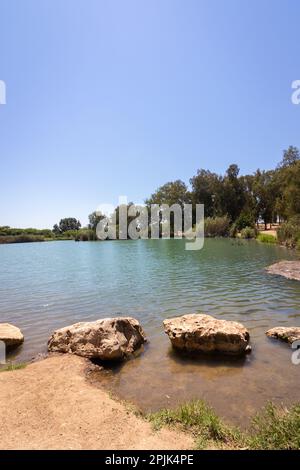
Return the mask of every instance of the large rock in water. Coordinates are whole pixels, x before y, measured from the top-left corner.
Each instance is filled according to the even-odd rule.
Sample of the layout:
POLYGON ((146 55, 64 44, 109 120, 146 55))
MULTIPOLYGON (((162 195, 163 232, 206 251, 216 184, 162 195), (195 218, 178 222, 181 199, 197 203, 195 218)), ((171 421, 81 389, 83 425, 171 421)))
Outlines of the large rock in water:
POLYGON ((121 360, 126 358, 131 355, 141 347, 146 341, 145 333, 136 319, 129 317, 117 317, 102 319, 92 322, 83 322, 74 324, 55 331, 50 338, 48 342, 48 350, 52 352, 70 353, 89 358, 96 358, 102 360, 121 360))
POLYGON ((202 314, 189 314, 184 316, 167 319, 163 322, 166 333, 169 337, 173 347, 178 350, 189 352, 196 352, 211 353, 216 352, 220 353, 240 355, 250 351, 251 347, 249 343, 250 336, 248 331, 242 324, 232 321, 220 320, 208 315, 202 314))
POLYGON ((300 281, 300 261, 281 261, 279 262, 274 264, 266 268, 267 272, 271 274, 280 275, 288 279, 291 279, 300 281))
POLYGON ((20 329, 17 327, 8 323, 0 323, 0 340, 4 342, 5 343, 7 348, 11 348, 16 347, 22 344, 24 340, 24 337, 20 329))
POLYGON ((291 344, 296 340, 300 340, 300 327, 274 327, 266 332, 266 335, 273 338, 280 339, 291 344))

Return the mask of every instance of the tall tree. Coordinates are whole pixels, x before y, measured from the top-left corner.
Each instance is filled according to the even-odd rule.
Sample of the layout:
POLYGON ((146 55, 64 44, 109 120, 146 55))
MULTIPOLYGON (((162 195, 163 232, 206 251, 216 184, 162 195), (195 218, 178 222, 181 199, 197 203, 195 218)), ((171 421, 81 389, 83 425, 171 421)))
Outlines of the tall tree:
POLYGON ((88 215, 89 223, 89 228, 95 230, 98 224, 105 216, 99 212, 95 211, 88 215))
POLYGON ((65 218, 60 220, 59 225, 55 224, 53 228, 53 232, 56 233, 63 233, 67 231, 74 230, 79 230, 81 226, 81 225, 80 221, 75 218, 65 218))
POLYGON ((283 152, 283 157, 281 162, 279 163, 278 168, 285 168, 296 164, 300 159, 300 153, 298 148, 293 146, 289 146, 289 148, 283 152))
POLYGON ((187 187, 181 180, 177 180, 173 182, 169 182, 158 188, 150 197, 150 198, 145 201, 146 205, 157 204, 161 205, 162 204, 166 204, 170 206, 174 204, 180 204, 182 207, 184 203, 188 203, 190 200, 190 196, 188 192, 187 187))
POLYGON ((239 173, 239 167, 235 164, 231 164, 228 168, 225 176, 223 180, 222 205, 223 211, 229 215, 232 221, 235 221, 242 211, 245 205, 246 200, 245 195, 245 189, 243 185, 243 179, 238 177, 239 173))
POLYGON ((272 222, 274 219, 275 210, 276 194, 274 191, 274 171, 265 171, 257 170, 254 176, 254 192, 257 203, 257 209, 258 215, 264 220, 265 228, 267 230, 267 224, 272 222))
POLYGON ((190 179, 190 183, 192 187, 192 200, 194 204, 204 204, 205 217, 209 217, 217 215, 223 215, 224 213, 221 202, 222 198, 222 178, 215 173, 209 171, 204 169, 199 169, 196 175, 190 179))

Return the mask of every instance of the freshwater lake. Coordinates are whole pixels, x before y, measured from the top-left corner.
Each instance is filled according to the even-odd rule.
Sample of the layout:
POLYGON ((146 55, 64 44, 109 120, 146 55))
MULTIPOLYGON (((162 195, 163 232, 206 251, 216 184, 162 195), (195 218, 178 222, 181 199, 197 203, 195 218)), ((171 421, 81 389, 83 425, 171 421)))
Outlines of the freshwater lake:
POLYGON ((208 401, 220 415, 235 423, 243 423, 269 400, 288 404, 299 400, 300 367, 291 363, 292 350, 288 345, 265 337, 265 331, 274 326, 300 326, 300 282, 268 274, 263 270, 266 266, 283 259, 294 259, 298 255, 281 247, 263 244, 257 242, 225 239, 207 239, 201 251, 185 251, 185 240, 151 240, 91 242, 76 243, 72 241, 0 245, 0 322, 7 322, 20 326, 25 336, 25 343, 10 358, 19 361, 29 360, 39 353, 46 352, 47 340, 53 330, 80 321, 89 321, 106 317, 123 315, 138 318, 150 342, 139 357, 96 374, 95 381, 123 399, 129 400, 144 410, 155 410, 166 406, 171 407, 186 400, 202 398, 208 401), (252 353, 241 359, 212 357, 187 358, 172 351, 168 337, 164 334, 162 322, 165 318, 194 312, 203 312, 219 318, 241 322, 250 330, 252 353))

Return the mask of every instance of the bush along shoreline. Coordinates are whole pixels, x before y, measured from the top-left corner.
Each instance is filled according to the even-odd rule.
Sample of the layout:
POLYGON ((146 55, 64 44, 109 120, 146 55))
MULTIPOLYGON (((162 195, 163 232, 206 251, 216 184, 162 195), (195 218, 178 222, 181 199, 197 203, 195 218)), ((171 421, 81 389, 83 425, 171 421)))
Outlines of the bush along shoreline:
MULTIPOLYGON (((239 238, 247 240, 254 239, 262 243, 277 244, 294 249, 300 249, 300 216, 295 216, 288 221, 276 226, 269 234, 267 230, 258 227, 253 223, 246 225, 239 222, 231 223, 229 216, 205 217, 204 232, 206 238, 239 238)), ((96 234, 96 229, 88 227, 75 230, 69 230, 59 233, 55 233, 48 229, 25 229, 11 228, 7 227, 0 227, 0 244, 23 243, 70 240, 77 241, 99 241, 96 234)), ((117 228, 117 240, 118 238, 118 226, 117 228)), ((171 232, 171 239, 173 237, 171 232)))

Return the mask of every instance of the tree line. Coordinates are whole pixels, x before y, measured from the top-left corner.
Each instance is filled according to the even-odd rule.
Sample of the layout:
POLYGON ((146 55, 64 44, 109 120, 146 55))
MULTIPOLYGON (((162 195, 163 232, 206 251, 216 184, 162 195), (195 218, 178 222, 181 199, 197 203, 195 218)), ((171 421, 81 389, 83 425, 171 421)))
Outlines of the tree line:
MULTIPOLYGON (((195 208, 197 204, 204 204, 205 216, 205 227, 206 235, 211 236, 219 235, 224 236, 228 235, 235 236, 236 232, 244 230, 245 238, 252 236, 254 232, 248 231, 260 223, 264 223, 266 230, 268 225, 277 222, 282 226, 278 233, 282 241, 289 240, 288 244, 295 245, 300 237, 300 153, 297 147, 291 146, 283 152, 282 159, 275 169, 269 170, 263 170, 257 169, 253 174, 245 175, 240 175, 240 170, 237 164, 231 164, 223 175, 201 168, 189 179, 189 186, 180 179, 166 183, 159 188, 144 201, 147 206, 154 204, 171 206, 178 203, 184 210, 184 204, 192 204, 195 208)), ((96 229, 98 222, 105 216, 93 211, 89 216, 89 224, 83 228, 80 221, 73 217, 64 218, 53 226, 53 230, 21 229, 15 229, 5 226, 0 228, 0 242, 23 241, 40 241, 44 239, 61 239, 96 240, 96 229)), ((120 207, 116 207, 115 212, 117 226, 120 207)), ((133 219, 129 216, 128 223, 133 219)), ((129 203, 127 208, 133 204, 129 203)))
POLYGON ((256 224, 260 221, 264 222, 266 228, 270 223, 287 221, 294 216, 300 214, 300 154, 298 148, 291 146, 283 152, 283 159, 274 170, 256 170, 255 174, 245 175, 240 175, 239 165, 231 164, 223 176, 205 169, 199 169, 196 174, 190 180, 190 190, 182 180, 167 183, 160 187, 146 200, 146 204, 171 204, 180 203, 205 204, 205 218, 227 216, 232 224, 244 219, 244 224, 251 225, 256 224))
MULTIPOLYGON (((178 203, 184 210, 184 204, 192 204, 194 208, 198 204, 204 204, 205 216, 205 230, 207 236, 224 235, 235 236, 236 232, 244 231, 245 238, 255 236, 254 227, 263 222, 265 229, 272 223, 289 223, 297 227, 297 233, 300 232, 300 153, 297 147, 291 146, 283 152, 282 159, 275 169, 269 170, 262 170, 258 169, 252 174, 240 175, 240 170, 237 164, 230 164, 224 175, 217 174, 206 169, 200 169, 189 179, 189 186, 181 180, 168 182, 161 186, 144 201, 147 206, 154 204, 171 206, 178 203)), ((95 231, 98 223, 104 215, 94 212, 89 215, 89 224, 84 229, 80 229, 81 225, 77 219, 73 218, 62 219, 59 224, 54 226, 53 231, 58 236, 62 236, 76 232, 80 239, 80 234, 86 239, 96 239, 95 231)), ((118 227, 119 207, 115 207, 116 223, 118 227)), ((283 236, 292 238, 289 233, 283 236)), ((128 218, 128 225, 132 219, 132 218, 128 218)), ((287 227, 291 232, 291 226, 287 227)), ((133 204, 129 203, 128 208, 133 204)))

